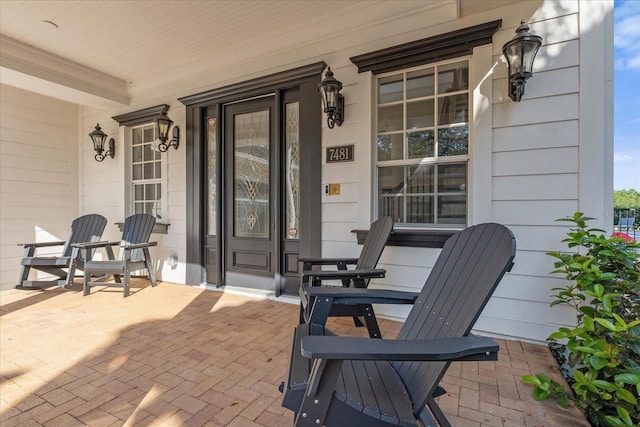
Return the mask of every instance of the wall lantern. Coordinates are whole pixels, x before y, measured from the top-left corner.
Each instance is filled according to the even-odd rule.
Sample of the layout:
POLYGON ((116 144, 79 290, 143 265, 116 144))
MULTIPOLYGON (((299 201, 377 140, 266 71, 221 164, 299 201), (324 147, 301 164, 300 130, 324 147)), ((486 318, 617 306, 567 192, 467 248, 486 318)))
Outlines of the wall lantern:
POLYGON ((105 141, 107 140, 107 135, 101 129, 100 125, 98 123, 94 130, 89 135, 93 143, 94 149, 97 153, 95 156, 96 161, 101 162, 108 156, 114 159, 115 153, 115 141, 112 137, 108 142, 109 150, 103 154, 105 141))
POLYGON ((344 97, 339 93, 342 88, 342 83, 334 78, 334 74, 329 67, 323 80, 318 85, 318 89, 322 96, 324 111, 327 115, 327 123, 329 128, 333 128, 336 123, 340 127, 344 120, 344 97))
POLYGON ((171 145, 177 150, 179 145, 179 135, 180 131, 178 126, 174 126, 171 141, 167 142, 169 138, 168 136, 170 127, 174 123, 167 115, 166 111, 162 111, 161 115, 155 119, 158 135, 160 142, 158 145, 158 149, 162 152, 166 152, 171 145))
POLYGON ((519 102, 524 94, 526 81, 533 75, 532 70, 533 64, 536 54, 542 43, 542 37, 529 32, 529 27, 523 19, 520 26, 516 30, 516 35, 508 42, 504 45, 502 50, 508 64, 509 84, 509 95, 512 100, 519 102))

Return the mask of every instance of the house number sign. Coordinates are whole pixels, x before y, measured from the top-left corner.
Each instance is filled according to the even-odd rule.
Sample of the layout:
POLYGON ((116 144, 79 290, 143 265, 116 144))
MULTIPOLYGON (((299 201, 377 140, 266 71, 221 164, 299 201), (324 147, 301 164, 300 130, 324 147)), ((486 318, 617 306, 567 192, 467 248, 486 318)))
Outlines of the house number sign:
POLYGON ((354 145, 349 145, 345 146, 326 147, 326 163, 345 162, 354 161, 354 145))

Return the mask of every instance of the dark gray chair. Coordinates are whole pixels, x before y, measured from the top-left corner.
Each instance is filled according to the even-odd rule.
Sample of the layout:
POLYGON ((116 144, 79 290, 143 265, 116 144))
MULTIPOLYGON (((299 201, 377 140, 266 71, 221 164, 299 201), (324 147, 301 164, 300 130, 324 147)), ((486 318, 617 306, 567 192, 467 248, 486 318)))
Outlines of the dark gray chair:
POLYGON ((390 425, 413 426, 451 426, 434 400, 439 383, 451 361, 468 361, 497 360, 498 344, 488 338, 470 336, 470 331, 504 274, 512 268, 516 247, 515 238, 505 226, 491 223, 472 226, 449 238, 419 294, 396 291, 368 289, 313 289, 313 294, 323 305, 373 303, 414 303, 413 307, 397 338, 392 340, 333 336, 326 328, 326 316, 312 316, 309 323, 295 328, 288 377, 284 392, 283 406, 296 412, 295 426, 386 426, 390 425), (311 327, 324 328, 322 336, 310 335, 311 327))
POLYGON ((87 253, 89 258, 83 258, 75 244, 85 242, 95 242, 99 241, 105 228, 107 221, 103 216, 96 214, 90 214, 76 218, 72 223, 69 235, 66 241, 62 241, 35 243, 24 243, 19 245, 24 246, 24 253, 21 262, 21 271, 17 286, 26 287, 46 287, 55 285, 64 287, 72 283, 77 269, 83 270, 84 259, 90 259, 92 252, 87 253), (37 249, 54 246, 63 246, 59 255, 51 256, 36 256, 37 249), (32 269, 41 271, 57 277, 57 279, 49 280, 28 280, 29 274, 32 269))
MULTIPOLYGON (((299 292, 301 304, 300 315, 300 323, 306 323, 309 319, 309 314, 313 305, 313 297, 309 299, 308 286, 321 286, 323 281, 333 281, 340 280, 343 287, 366 288, 372 278, 384 277, 386 270, 375 268, 385 247, 393 228, 393 220, 389 217, 382 217, 372 223, 368 232, 360 254, 358 258, 299 258, 299 262, 303 263, 301 285, 299 292), (330 270, 313 270, 317 266, 334 266, 337 268, 330 270), (351 265, 355 265, 354 269, 347 269, 351 265)), ((375 315, 370 303, 361 305, 341 306, 334 306, 328 315, 353 317, 356 326, 364 326, 358 318, 363 317, 370 333, 371 337, 380 338, 380 333, 375 315)))
POLYGON ((91 286, 117 286, 123 288, 123 296, 127 297, 130 292, 131 272, 143 269, 147 269, 150 282, 152 286, 156 286, 155 272, 149 252, 149 247, 156 246, 158 242, 148 242, 155 224, 155 218, 148 214, 136 214, 126 218, 123 229, 122 241, 116 242, 108 242, 77 244, 76 246, 86 253, 101 247, 106 249, 108 260, 102 261, 93 260, 85 263, 84 270, 83 295, 89 295, 91 286), (115 258, 112 247, 119 246, 118 259, 115 258), (114 282, 106 282, 105 276, 113 275, 114 282), (101 276, 95 281, 90 280, 94 276, 101 276), (120 276, 124 276, 122 282, 120 276))

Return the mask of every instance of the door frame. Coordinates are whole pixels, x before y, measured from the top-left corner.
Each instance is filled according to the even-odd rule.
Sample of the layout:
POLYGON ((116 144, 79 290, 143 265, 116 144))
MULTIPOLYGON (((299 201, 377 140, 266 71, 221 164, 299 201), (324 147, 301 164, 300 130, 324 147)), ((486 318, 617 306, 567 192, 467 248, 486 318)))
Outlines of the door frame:
MULTIPOLYGON (((312 64, 177 99, 186 106, 186 199, 186 284, 195 285, 206 285, 205 258, 204 250, 206 223, 205 182, 206 168, 206 130, 203 125, 206 111, 212 108, 218 112, 216 121, 218 141, 222 140, 222 113, 223 105, 240 100, 263 95, 272 92, 278 94, 287 89, 298 87, 300 100, 300 168, 306 172, 300 175, 300 257, 316 257, 321 255, 321 177, 322 111, 317 88, 322 78, 322 72, 326 67, 326 63, 318 62, 312 64)), ((217 219, 218 241, 222 240, 223 220, 219 215, 217 219)), ((280 294, 280 286, 275 279, 274 286, 276 295, 280 294)), ((218 211, 222 212, 221 197, 217 197, 218 211)), ((220 154, 218 157, 218 171, 222 167, 220 154)), ((221 179, 223 172, 218 174, 218 186, 221 179)))

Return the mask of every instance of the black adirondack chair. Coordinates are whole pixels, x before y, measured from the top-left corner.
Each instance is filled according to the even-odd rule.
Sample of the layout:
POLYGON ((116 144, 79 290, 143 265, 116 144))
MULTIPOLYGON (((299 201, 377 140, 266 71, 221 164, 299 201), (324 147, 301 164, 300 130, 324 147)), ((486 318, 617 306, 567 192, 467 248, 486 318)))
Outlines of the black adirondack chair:
MULTIPOLYGON (((375 268, 381 256, 393 228, 393 220, 389 217, 382 217, 372 223, 358 258, 298 258, 303 265, 301 281, 301 286, 299 292, 301 304, 300 313, 300 323, 305 323, 309 321, 310 310, 313 305, 313 297, 309 296, 307 285, 320 286, 323 281, 338 280, 342 281, 342 287, 366 288, 372 278, 384 277, 386 270, 375 268), (328 266, 333 265, 337 268, 333 270, 314 270, 314 266, 328 266), (348 269, 348 265, 355 265, 354 269, 348 269)), ((358 317, 363 317, 370 333, 371 337, 380 338, 380 333, 375 314, 370 303, 369 304, 335 306, 330 310, 329 316, 348 316, 353 317, 356 326, 364 326, 358 317)))
POLYGON ((147 269, 150 282, 152 286, 156 285, 155 273, 149 251, 149 247, 156 246, 158 242, 148 242, 156 221, 152 215, 146 214, 136 214, 126 217, 123 230, 122 240, 118 242, 87 243, 75 245, 85 253, 103 247, 107 251, 108 260, 102 261, 93 260, 85 263, 84 270, 83 295, 89 295, 91 286, 117 286, 123 288, 123 296, 127 297, 130 292, 131 272, 143 269, 147 269), (119 246, 118 259, 115 259, 112 246, 119 246), (115 282, 105 282, 105 275, 113 275, 115 282), (93 275, 100 276, 97 281, 90 280, 93 275), (122 282, 120 276, 124 276, 122 282))
POLYGON ((105 228, 107 221, 103 216, 96 214, 90 214, 76 218, 72 223, 69 235, 66 241, 62 241, 35 243, 24 243, 19 245, 24 246, 24 253, 21 262, 21 271, 18 286, 25 287, 46 287, 55 285, 64 287, 72 283, 77 269, 83 269, 84 259, 90 259, 92 252, 86 255, 90 258, 83 258, 78 249, 72 245, 83 242, 95 242, 99 241, 105 228), (31 269, 42 271, 57 277, 57 279, 49 280, 28 280, 31 269), (59 255, 51 256, 36 256, 37 249, 54 246, 63 246, 59 255))
MULTIPOLYGON (((317 304, 321 301, 325 304, 396 303, 415 302, 397 338, 393 340, 333 336, 325 327, 323 336, 310 335, 311 325, 299 325, 295 330, 290 364, 283 405, 296 413, 295 425, 360 426, 451 426, 433 398, 438 392, 438 385, 451 361, 468 361, 497 360, 498 344, 489 338, 469 336, 471 329, 504 274, 512 268, 516 246, 514 236, 506 227, 496 224, 482 224, 470 227, 451 237, 446 243, 421 292, 417 294, 394 291, 365 289, 332 289, 321 295, 321 290, 314 290, 317 304)), ((316 317, 319 327, 327 319, 316 317)))

